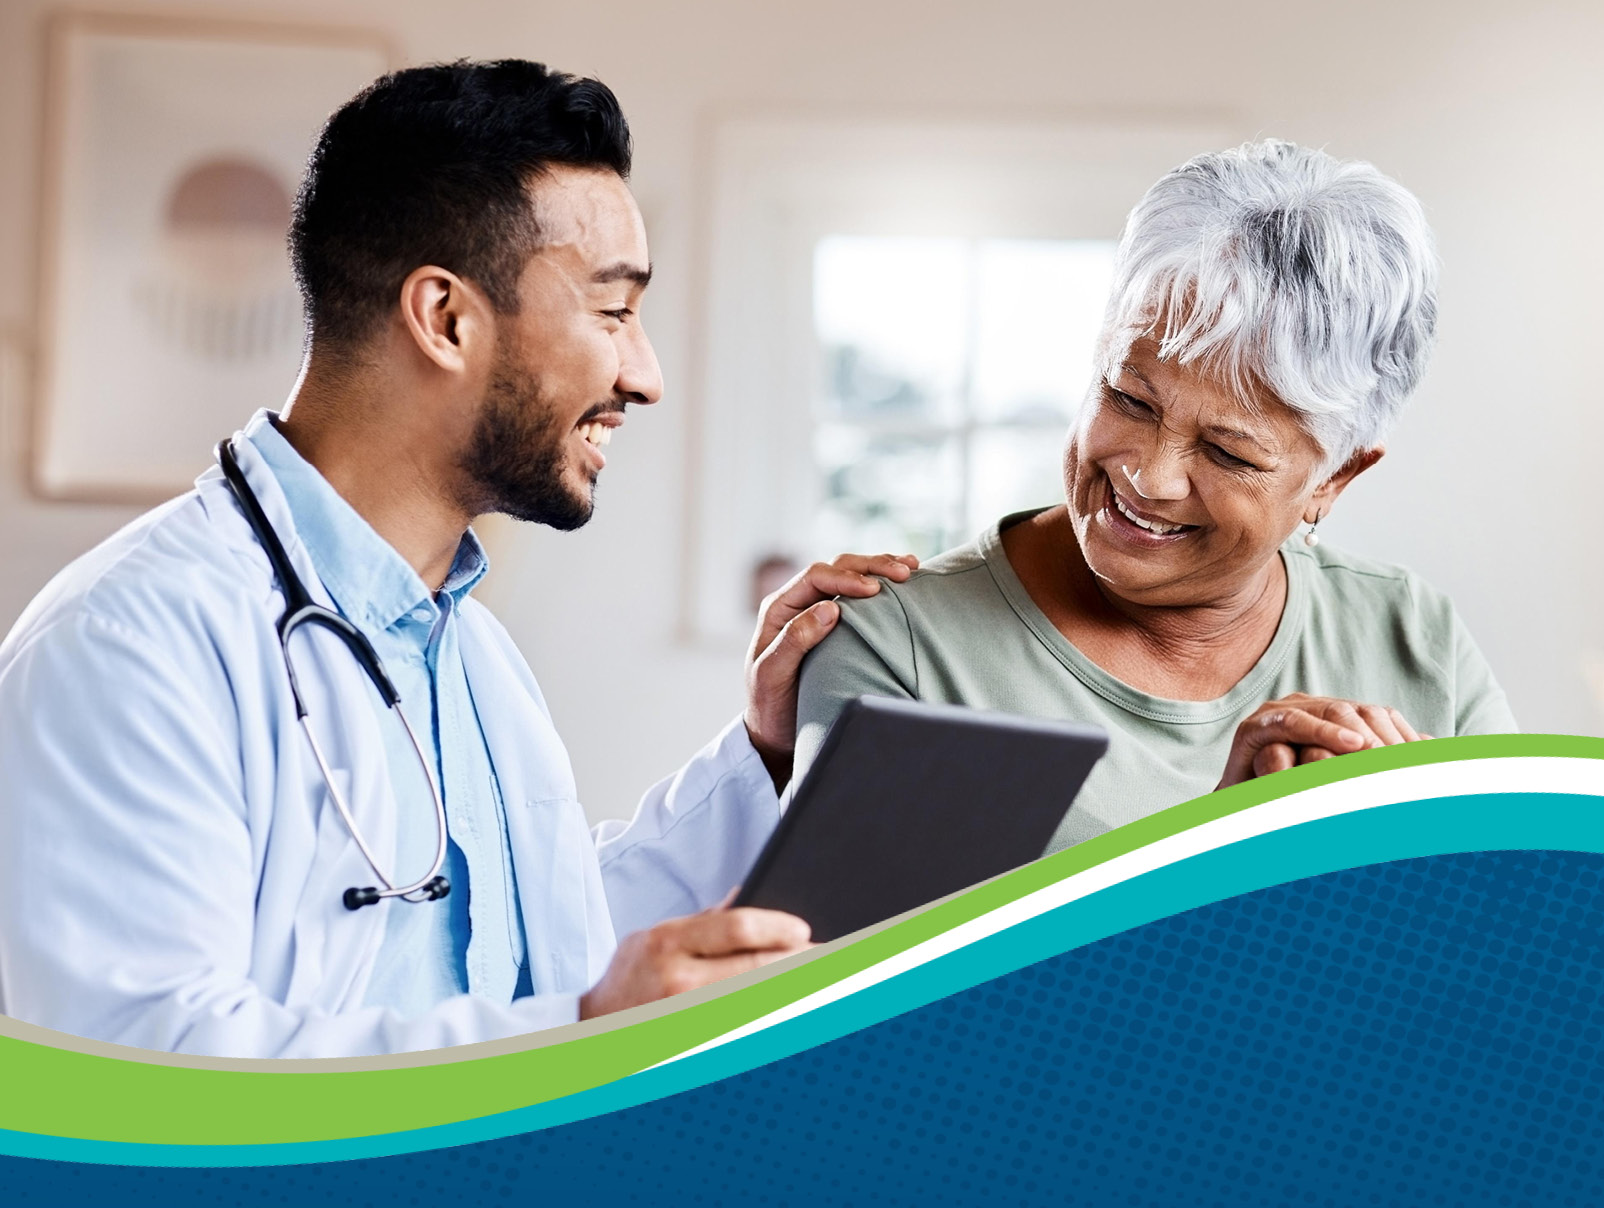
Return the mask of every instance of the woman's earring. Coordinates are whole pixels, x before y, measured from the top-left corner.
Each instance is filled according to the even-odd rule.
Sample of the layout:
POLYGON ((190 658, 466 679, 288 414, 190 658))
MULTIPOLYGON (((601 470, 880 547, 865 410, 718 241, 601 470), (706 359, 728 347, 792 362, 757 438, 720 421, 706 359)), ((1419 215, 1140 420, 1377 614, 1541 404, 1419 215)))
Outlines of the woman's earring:
POLYGON ((1318 525, 1323 517, 1323 513, 1318 512, 1315 521, 1311 523, 1308 531, 1303 538, 1305 546, 1312 548, 1318 546, 1320 539, 1316 531, 1318 525))

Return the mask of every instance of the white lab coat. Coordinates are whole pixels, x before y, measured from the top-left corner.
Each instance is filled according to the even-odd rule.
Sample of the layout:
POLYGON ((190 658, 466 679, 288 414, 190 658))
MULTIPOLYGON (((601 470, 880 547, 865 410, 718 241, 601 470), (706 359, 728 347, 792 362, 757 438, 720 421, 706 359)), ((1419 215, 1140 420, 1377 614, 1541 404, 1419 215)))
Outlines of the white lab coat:
MULTIPOLYGON (((462 658, 503 796, 535 995, 506 1005, 463 994, 409 1019, 362 1003, 389 911, 410 907, 392 900, 352 913, 341 904, 343 889, 376 881, 334 808, 296 719, 274 626, 283 606, 268 563, 216 469, 190 493, 143 517, 65 570, 35 600, 0 647, 0 1012, 49 1028, 137 1047, 240 1057, 331 1057, 426 1049, 515 1035, 577 1019, 577 998, 606 970, 618 935, 714 903, 741 879, 779 816, 774 788, 738 721, 643 799, 634 821, 588 830, 566 754, 532 674, 503 628, 473 600, 460 613, 462 658)), ((317 630, 295 639, 302 690, 325 753, 382 868, 394 868, 393 800, 374 689, 343 646, 317 630)), ((242 467, 308 588, 329 605, 295 532, 282 492, 251 444, 236 442, 242 467)))

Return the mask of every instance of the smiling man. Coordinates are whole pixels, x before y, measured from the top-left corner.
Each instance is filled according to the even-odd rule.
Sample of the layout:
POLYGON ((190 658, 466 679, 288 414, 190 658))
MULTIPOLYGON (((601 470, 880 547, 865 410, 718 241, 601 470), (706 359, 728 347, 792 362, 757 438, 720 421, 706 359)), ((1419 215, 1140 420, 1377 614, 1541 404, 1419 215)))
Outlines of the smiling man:
POLYGON ((799 951, 808 928, 789 914, 719 908, 778 819, 777 791, 789 776, 798 662, 837 619, 832 594, 872 595, 871 571, 906 578, 901 561, 850 557, 810 568, 769 601, 748 659, 748 709, 680 772, 648 792, 632 822, 588 833, 567 758, 532 675, 503 629, 468 595, 487 569, 469 522, 490 511, 569 530, 589 519, 604 448, 631 406, 657 403, 662 379, 638 312, 651 272, 642 221, 627 186, 630 135, 613 95, 601 84, 510 61, 417 68, 385 77, 333 115, 320 137, 296 206, 289 242, 309 321, 305 368, 282 414, 259 413, 219 451, 222 467, 67 568, 30 606, 0 650, 0 1010, 51 1029, 147 1048, 236 1056, 352 1056, 489 1040, 642 1004, 799 951))

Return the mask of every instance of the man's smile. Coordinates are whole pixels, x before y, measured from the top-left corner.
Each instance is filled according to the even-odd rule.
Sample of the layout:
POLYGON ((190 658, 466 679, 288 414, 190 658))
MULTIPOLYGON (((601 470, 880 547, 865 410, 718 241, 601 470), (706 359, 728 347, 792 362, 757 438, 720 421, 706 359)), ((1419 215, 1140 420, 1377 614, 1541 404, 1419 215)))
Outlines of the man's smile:
POLYGON ((623 407, 610 407, 598 414, 595 409, 587 413, 576 426, 575 430, 585 445, 585 449, 597 472, 606 466, 606 458, 601 449, 609 444, 614 430, 624 423, 623 407))
POLYGON ((591 445, 599 447, 605 446, 610 442, 612 426, 597 420, 579 425, 577 430, 582 438, 591 445))

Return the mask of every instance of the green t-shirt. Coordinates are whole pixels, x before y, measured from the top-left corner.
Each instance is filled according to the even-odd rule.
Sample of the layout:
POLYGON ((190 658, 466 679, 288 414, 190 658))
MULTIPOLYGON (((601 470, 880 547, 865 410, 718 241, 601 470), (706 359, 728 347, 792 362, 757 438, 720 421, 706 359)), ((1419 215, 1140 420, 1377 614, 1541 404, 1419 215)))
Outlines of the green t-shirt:
POLYGON ((1436 736, 1513 732, 1517 727, 1502 691, 1447 598, 1405 570, 1290 541, 1281 550, 1289 581, 1283 614, 1270 646, 1250 671, 1224 696, 1210 701, 1174 701, 1138 691, 1096 666, 1065 638, 1032 601, 1004 554, 999 533, 1021 515, 1007 517, 973 543, 937 556, 902 584, 885 583, 874 598, 841 601, 844 622, 808 657, 801 680, 796 778, 810 765, 834 719, 847 702, 863 694, 910 698, 1102 725, 1110 733, 1110 750, 1092 774, 1047 850, 1055 851, 1213 790, 1219 780, 1236 727, 1260 704, 1298 691, 1396 707, 1418 731, 1436 736))

